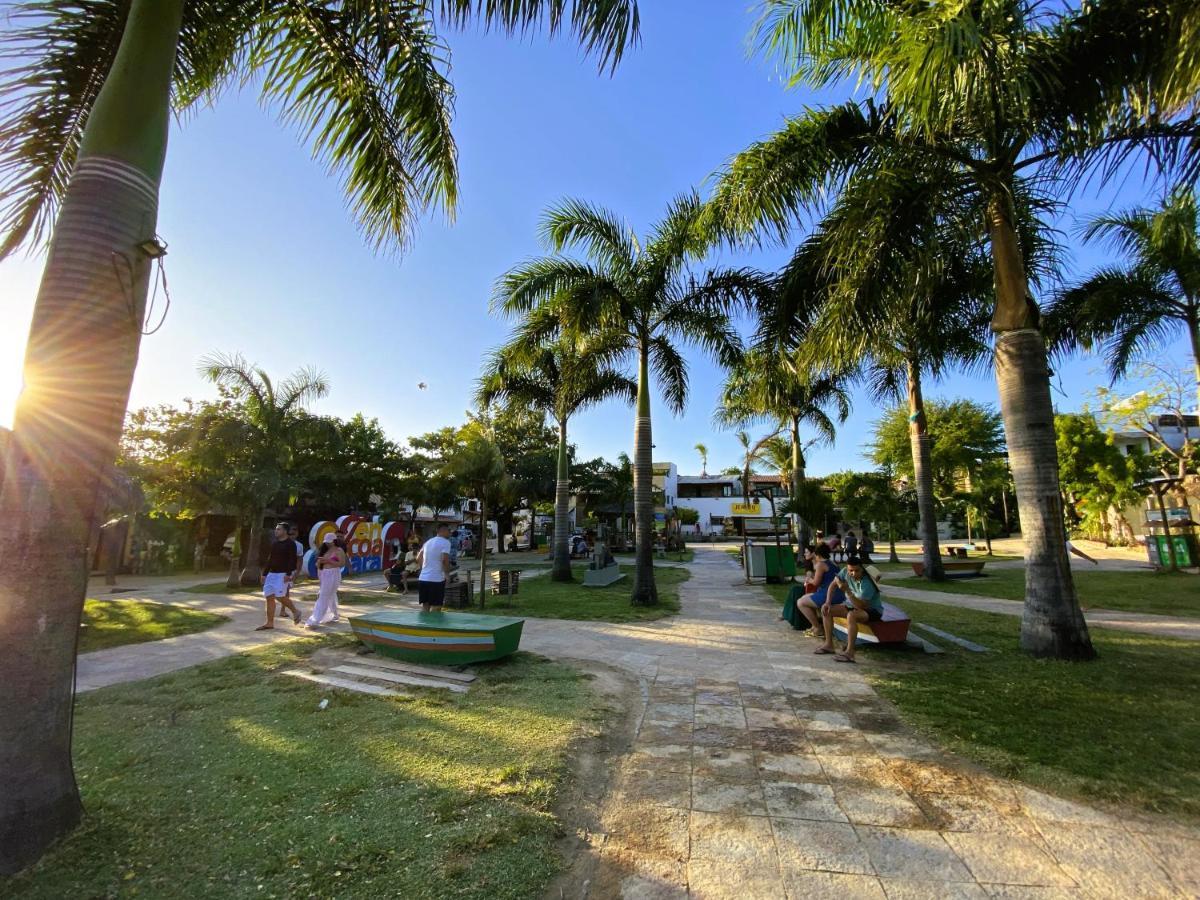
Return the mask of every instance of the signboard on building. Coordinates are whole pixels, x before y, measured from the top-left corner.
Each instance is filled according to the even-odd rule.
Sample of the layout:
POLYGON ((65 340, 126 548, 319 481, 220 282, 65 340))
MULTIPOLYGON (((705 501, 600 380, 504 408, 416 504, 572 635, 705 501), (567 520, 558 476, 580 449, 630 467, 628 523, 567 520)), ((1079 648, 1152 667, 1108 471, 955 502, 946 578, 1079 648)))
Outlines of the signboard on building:
POLYGON ((738 503, 736 502, 732 504, 732 515, 737 516, 757 516, 761 514, 761 501, 755 500, 749 503, 738 503))

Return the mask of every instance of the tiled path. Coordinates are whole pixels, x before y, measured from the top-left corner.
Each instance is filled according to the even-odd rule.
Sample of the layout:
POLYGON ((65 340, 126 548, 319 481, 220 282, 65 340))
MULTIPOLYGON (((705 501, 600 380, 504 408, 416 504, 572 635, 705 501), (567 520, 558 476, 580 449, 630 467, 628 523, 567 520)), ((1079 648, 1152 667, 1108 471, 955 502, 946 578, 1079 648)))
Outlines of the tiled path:
POLYGON ((699 548, 683 596, 682 615, 645 626, 529 621, 523 646, 538 653, 603 661, 635 672, 643 681, 645 702, 631 754, 621 760, 602 814, 603 833, 592 837, 601 865, 590 887, 592 897, 810 898, 1187 897, 1200 895, 1200 833, 1169 825, 1118 818, 977 772, 908 735, 863 677, 862 669, 812 655, 813 643, 776 620, 760 588, 740 585, 740 570, 722 552, 699 548))
MULTIPOLYGON (((636 675, 643 692, 632 752, 615 760, 612 787, 601 811, 602 830, 589 843, 599 862, 585 890, 589 898, 765 898, 1200 897, 1200 833, 1158 821, 1116 817, 978 772, 909 735, 863 677, 863 669, 812 655, 813 643, 777 620, 761 588, 742 585, 739 568, 720 550, 700 546, 683 591, 683 614, 660 622, 624 625, 528 619, 522 647, 548 656, 604 662, 636 675)), ((200 595, 173 595, 209 608, 218 603, 234 604, 236 621, 201 635, 87 655, 81 659, 81 683, 128 680, 242 649, 246 616, 258 616, 258 604, 200 595), (137 656, 155 663, 138 673, 137 656)))

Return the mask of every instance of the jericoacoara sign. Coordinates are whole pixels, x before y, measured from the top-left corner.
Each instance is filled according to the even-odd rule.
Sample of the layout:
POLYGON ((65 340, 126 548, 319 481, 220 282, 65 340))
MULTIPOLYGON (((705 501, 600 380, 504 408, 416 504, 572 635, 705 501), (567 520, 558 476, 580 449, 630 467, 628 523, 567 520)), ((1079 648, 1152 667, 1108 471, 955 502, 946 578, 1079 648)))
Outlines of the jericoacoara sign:
POLYGON ((345 543, 349 564, 343 570, 344 574, 380 571, 391 566, 395 547, 403 547, 403 540, 407 532, 407 524, 399 522, 380 523, 377 517, 373 519, 358 515, 345 515, 333 521, 326 520, 317 522, 310 531, 309 538, 310 548, 304 556, 304 567, 311 577, 316 577, 316 559, 326 536, 332 533, 340 535, 345 543))

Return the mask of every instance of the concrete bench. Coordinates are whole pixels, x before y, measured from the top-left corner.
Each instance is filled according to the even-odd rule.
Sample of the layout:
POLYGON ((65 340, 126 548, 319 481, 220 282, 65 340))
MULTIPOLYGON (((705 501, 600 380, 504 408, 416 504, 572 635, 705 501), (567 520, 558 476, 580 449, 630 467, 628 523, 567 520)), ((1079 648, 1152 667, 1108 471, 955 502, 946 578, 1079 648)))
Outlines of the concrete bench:
MULTIPOLYGON (((901 610, 890 603, 883 602, 883 617, 878 621, 867 623, 859 623, 857 640, 869 643, 883 644, 904 643, 907 638, 912 619, 901 610)), ((834 618, 834 631, 844 641, 847 636, 847 625, 846 618, 834 618)))

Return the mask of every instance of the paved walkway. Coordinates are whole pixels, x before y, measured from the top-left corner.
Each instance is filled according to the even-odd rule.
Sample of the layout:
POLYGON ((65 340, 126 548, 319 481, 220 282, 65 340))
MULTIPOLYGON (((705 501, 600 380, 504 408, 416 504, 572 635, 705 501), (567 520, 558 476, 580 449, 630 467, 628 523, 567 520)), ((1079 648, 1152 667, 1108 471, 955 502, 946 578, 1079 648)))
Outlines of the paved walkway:
MULTIPOLYGON (((812 655, 812 643, 776 620, 761 588, 742 585, 739 569, 725 553, 700 547, 683 590, 683 614, 660 622, 624 625, 528 619, 522 648, 554 657, 598 661, 630 671, 643 688, 632 752, 614 761, 612 788, 601 811, 602 832, 589 836, 597 866, 586 892, 592 898, 781 898, 1200 897, 1200 832, 1156 821, 1114 816, 987 775, 924 743, 906 730, 857 668, 812 655)), ((203 634, 87 655, 80 660, 81 676, 125 680, 155 673, 163 646, 172 661, 221 655, 261 642, 261 635, 236 634, 245 615, 233 600, 235 622, 203 634), (153 661, 146 672, 101 664, 99 657, 124 651, 153 661)), ((173 598, 209 608, 227 598, 178 594, 173 598)))

